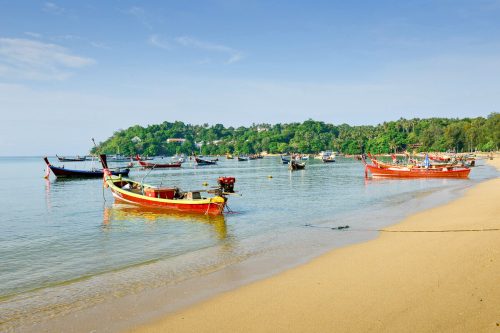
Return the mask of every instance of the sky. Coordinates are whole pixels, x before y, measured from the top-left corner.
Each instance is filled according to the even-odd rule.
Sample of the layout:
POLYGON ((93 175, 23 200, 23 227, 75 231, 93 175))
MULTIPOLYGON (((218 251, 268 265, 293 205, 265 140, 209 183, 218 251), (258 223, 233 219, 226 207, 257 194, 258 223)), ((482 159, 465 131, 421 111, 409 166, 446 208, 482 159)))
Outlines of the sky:
POLYGON ((274 1, 270 0, 156 1, 50 1, 0 0, 0 156, 51 155, 74 155, 86 153, 92 145, 91 137, 103 142, 116 131, 135 125, 145 125, 177 120, 192 124, 221 123, 227 126, 247 126, 253 123, 270 123, 301 122, 309 118, 335 124, 375 124, 401 118, 451 117, 456 118, 485 116, 499 111, 500 93, 500 0, 368 1, 274 1))

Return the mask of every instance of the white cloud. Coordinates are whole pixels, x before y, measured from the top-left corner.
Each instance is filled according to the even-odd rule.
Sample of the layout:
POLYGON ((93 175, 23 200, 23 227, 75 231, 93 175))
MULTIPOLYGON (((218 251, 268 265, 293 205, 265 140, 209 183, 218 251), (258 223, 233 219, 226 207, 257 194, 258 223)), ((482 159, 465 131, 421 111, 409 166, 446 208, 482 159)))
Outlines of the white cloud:
POLYGON ((148 16, 143 8, 135 6, 134 6, 125 11, 129 14, 133 16, 143 25, 150 30, 152 30, 152 26, 149 22, 148 16))
POLYGON ((168 41, 162 40, 159 36, 155 34, 156 35, 151 35, 148 40, 149 44, 164 49, 171 49, 170 43, 168 41))
POLYGON ((31 37, 36 38, 41 38, 42 36, 41 34, 33 32, 25 32, 24 34, 31 37))
POLYGON ((50 13, 59 15, 64 13, 65 11, 65 9, 61 7, 60 7, 54 3, 50 2, 45 2, 43 8, 44 11, 50 13))
POLYGON ((211 51, 223 53, 229 56, 229 57, 226 61, 227 64, 235 63, 243 58, 243 54, 239 51, 230 47, 223 45, 202 41, 186 36, 181 36, 174 39, 179 44, 185 47, 191 47, 211 51))
POLYGON ((109 50, 112 48, 107 45, 107 44, 99 42, 90 41, 90 45, 96 48, 105 49, 105 50, 109 50))
POLYGON ((63 80, 72 74, 67 69, 72 69, 81 68, 96 63, 93 59, 79 56, 71 54, 67 49, 58 45, 39 42, 34 40, 22 39, 0 38, 0 76, 7 77, 11 79, 52 80, 63 80))
MULTIPOLYGON (((239 61, 243 58, 243 54, 239 51, 233 48, 227 46, 203 41, 193 38, 185 36, 181 36, 174 39, 173 43, 179 46, 204 50, 206 51, 222 53, 228 57, 225 63, 227 64, 231 64, 239 61)), ((153 46, 160 48, 169 50, 173 48, 172 43, 167 40, 156 34, 152 34, 148 39, 148 43, 153 46)), ((197 62, 197 64, 205 64, 211 62, 211 60, 205 57, 203 60, 197 62)))

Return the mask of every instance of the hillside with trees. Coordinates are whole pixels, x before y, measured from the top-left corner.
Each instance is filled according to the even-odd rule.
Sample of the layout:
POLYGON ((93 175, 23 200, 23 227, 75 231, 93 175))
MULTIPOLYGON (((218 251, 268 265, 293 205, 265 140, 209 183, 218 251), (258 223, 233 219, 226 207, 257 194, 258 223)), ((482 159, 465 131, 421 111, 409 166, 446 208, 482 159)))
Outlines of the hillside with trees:
MULTIPOLYGON (((486 117, 455 119, 440 118, 418 119, 402 119, 382 123, 375 126, 351 126, 347 124, 335 125, 319 121, 309 120, 299 123, 277 124, 254 124, 249 127, 226 127, 221 124, 190 125, 179 121, 169 122, 143 127, 138 125, 122 130, 118 130, 109 138, 98 146, 99 151, 110 154, 120 153, 124 155, 144 154, 149 156, 200 153, 204 155, 213 155, 229 153, 246 154, 263 152, 274 153, 296 152, 307 153, 315 153, 325 150, 333 150, 348 154, 359 154, 364 152, 383 153, 405 151, 451 151, 462 152, 479 150, 484 151, 498 150, 500 143, 500 113, 493 113, 486 117), (167 139, 182 139, 175 142, 167 139)), ((93 147, 92 152, 97 150, 93 147)))

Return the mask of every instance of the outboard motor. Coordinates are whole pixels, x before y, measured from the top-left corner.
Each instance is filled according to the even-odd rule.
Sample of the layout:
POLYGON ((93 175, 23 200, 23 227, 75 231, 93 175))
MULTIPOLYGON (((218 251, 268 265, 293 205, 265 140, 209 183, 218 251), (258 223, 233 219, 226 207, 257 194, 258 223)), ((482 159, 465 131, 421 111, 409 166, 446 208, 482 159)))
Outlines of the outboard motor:
POLYGON ((235 179, 234 177, 219 177, 218 179, 218 183, 221 191, 227 193, 234 193, 234 189, 235 179))

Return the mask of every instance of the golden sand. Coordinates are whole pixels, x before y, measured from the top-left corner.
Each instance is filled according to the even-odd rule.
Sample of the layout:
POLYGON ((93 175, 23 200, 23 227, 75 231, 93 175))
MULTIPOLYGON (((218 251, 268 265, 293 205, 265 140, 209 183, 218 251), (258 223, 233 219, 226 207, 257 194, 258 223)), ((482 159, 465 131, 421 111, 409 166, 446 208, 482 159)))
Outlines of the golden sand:
MULTIPOLYGON (((269 278, 217 296, 209 300, 167 316, 156 322, 137 328, 137 332, 385 332, 500 332, 500 231, 437 232, 382 232, 376 240, 332 251, 306 264, 269 278)), ((401 223, 386 229, 392 231, 430 231, 500 229, 500 177, 469 189, 463 197, 446 205, 413 215, 401 223)), ((499 167, 500 158, 489 162, 499 167)))

